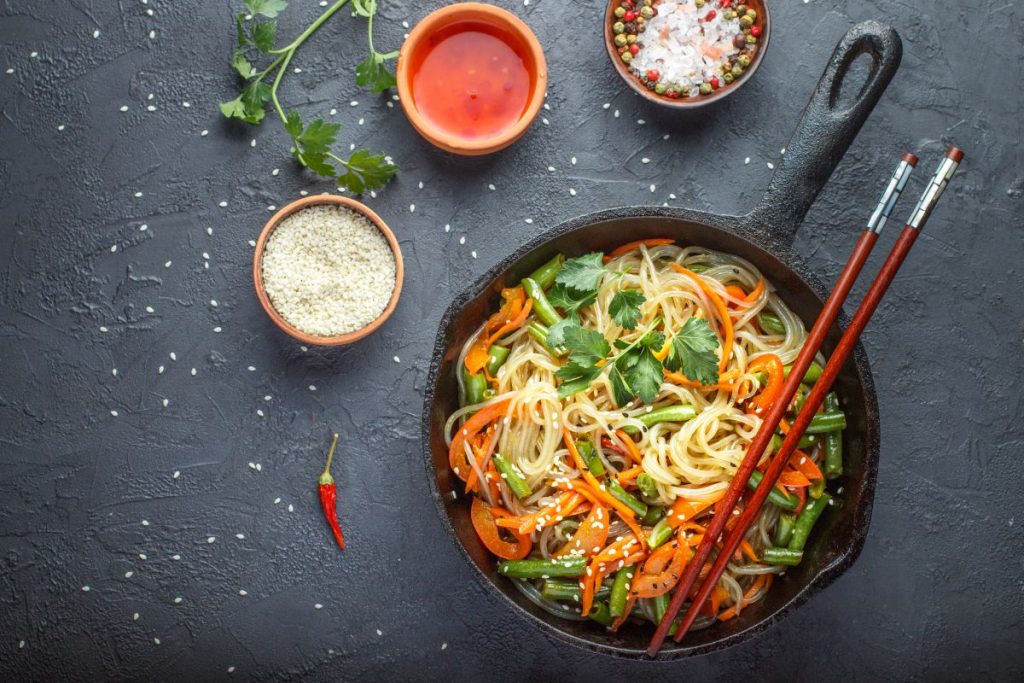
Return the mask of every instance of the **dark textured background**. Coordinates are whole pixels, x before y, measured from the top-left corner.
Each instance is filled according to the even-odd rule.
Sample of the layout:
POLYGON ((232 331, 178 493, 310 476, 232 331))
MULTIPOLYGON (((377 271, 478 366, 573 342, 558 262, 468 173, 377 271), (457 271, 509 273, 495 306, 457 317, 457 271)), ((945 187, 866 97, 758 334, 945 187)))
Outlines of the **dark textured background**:
MULTIPOLYGON (((546 47, 551 73, 549 109, 517 146, 487 159, 445 157, 418 138, 397 108, 354 87, 350 71, 361 55, 364 25, 340 13, 300 53, 283 90, 286 100, 344 123, 343 139, 387 151, 403 166, 397 180, 369 203, 393 227, 404 249, 408 280, 397 312, 378 334, 348 349, 304 350, 274 329, 251 292, 249 247, 270 211, 306 191, 332 189, 292 166, 276 120, 254 130, 222 120, 215 106, 236 88, 225 62, 232 48, 231 2, 191 0, 5 0, 0 5, 0 672, 4 680, 70 678, 333 678, 373 680, 669 679, 1019 679, 1024 673, 1024 579, 1022 476, 1024 337, 1021 138, 1022 14, 1013 0, 908 2, 775 1, 772 45, 755 80, 719 106, 684 120, 648 108, 613 75, 599 40, 601 2, 500 2, 527 20, 546 47), (425 371, 439 316, 454 293, 517 245, 560 221, 600 207, 665 202, 724 212, 752 207, 836 41, 852 23, 870 17, 893 23, 905 40, 903 67, 799 232, 797 245, 831 282, 901 150, 911 148, 924 159, 908 193, 915 197, 948 142, 965 148, 967 160, 866 335, 882 412, 882 463, 871 534, 859 562, 829 589, 754 641, 710 656, 661 664, 620 661, 558 645, 521 620, 514 631, 496 630, 501 603, 483 591, 445 537, 428 492, 417 436, 425 371), (345 434, 335 469, 350 549, 339 554, 324 528, 313 487, 332 428, 345 434)), ((378 23, 379 45, 397 48, 405 28, 442 3, 384 2, 378 23)), ((288 36, 318 13, 314 0, 296 0, 281 21, 288 36)), ((894 229, 865 272, 874 272, 894 229)))

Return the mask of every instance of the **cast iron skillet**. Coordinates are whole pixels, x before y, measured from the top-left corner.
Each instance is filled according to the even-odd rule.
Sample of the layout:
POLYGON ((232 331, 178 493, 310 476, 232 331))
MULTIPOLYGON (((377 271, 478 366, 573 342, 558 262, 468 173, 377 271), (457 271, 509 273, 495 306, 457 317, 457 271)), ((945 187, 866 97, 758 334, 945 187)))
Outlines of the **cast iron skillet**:
MULTIPOLYGON (((558 252, 574 255, 612 248, 630 240, 667 236, 684 245, 699 245, 741 256, 754 264, 778 289, 781 296, 810 328, 828 291, 809 270, 805 262, 791 250, 794 235, 808 209, 898 68, 903 47, 894 29, 869 20, 852 28, 838 44, 793 134, 784 157, 759 205, 746 216, 727 216, 674 208, 635 207, 607 210, 568 221, 547 232, 504 259, 451 303, 441 321, 428 378, 422 427, 425 458, 433 495, 448 532, 485 584, 509 606, 506 627, 515 629, 521 616, 564 641, 596 651, 626 657, 642 657, 653 627, 629 627, 613 635, 596 623, 565 621, 549 615, 522 597, 510 581, 495 574, 495 561, 480 543, 471 525, 468 505, 459 482, 450 471, 442 432, 447 416, 458 407, 454 364, 465 341, 497 306, 501 287, 513 284, 558 252), (866 82, 847 107, 839 109, 839 91, 855 57, 868 54, 872 62, 866 82)), ((774 584, 767 598, 735 619, 691 634, 681 647, 670 641, 660 657, 671 658, 718 650, 751 637, 835 579, 853 563, 863 546, 870 519, 879 455, 877 400, 866 356, 860 346, 836 383, 850 424, 845 433, 845 475, 839 480, 841 504, 827 512, 815 530, 801 565, 774 584)), ((835 327, 826 342, 826 353, 838 343, 839 329, 835 327)), ((857 226, 848 226, 852 249, 857 226)))

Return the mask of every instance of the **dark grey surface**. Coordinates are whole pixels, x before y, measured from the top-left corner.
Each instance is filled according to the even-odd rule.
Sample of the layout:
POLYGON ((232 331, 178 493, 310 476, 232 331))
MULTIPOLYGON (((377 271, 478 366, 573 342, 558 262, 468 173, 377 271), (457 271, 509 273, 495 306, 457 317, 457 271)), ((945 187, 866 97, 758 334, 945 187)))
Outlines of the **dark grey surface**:
MULTIPOLYGON (((5 679, 221 677, 300 677, 390 680, 672 678, 1018 679, 1024 674, 1021 479, 1024 307, 1020 300, 1024 179, 1017 158, 1021 135, 1021 15, 1011 2, 908 4, 853 2, 775 2, 772 46, 755 80, 712 111, 683 119, 648 109, 609 70, 598 36, 601 3, 503 2, 536 28, 552 67, 548 110, 520 143, 495 157, 466 161, 439 154, 418 138, 399 111, 350 85, 364 27, 340 14, 301 53, 284 95, 313 113, 337 108, 344 139, 386 150, 403 166, 399 178, 370 203, 396 231, 407 259, 407 284, 396 314, 377 335, 349 349, 305 352, 271 327, 251 291, 249 246, 274 205, 329 186, 293 169, 276 122, 248 131, 220 120, 215 103, 231 94, 229 2, 6 2, 0 6, 0 501, 0 670, 5 679), (746 211, 764 191, 774 162, 836 41, 852 23, 869 17, 891 22, 905 39, 903 67, 798 233, 797 245, 827 281, 834 278, 896 157, 907 146, 924 159, 909 193, 915 195, 948 142, 960 143, 969 156, 865 337, 882 411, 882 462, 871 533, 859 562, 829 589, 751 643, 713 655, 665 664, 624 662, 555 644, 523 621, 512 631, 442 532, 424 480, 418 436, 422 385, 437 322, 452 295, 515 247, 565 218, 599 208, 664 201, 728 213, 746 211), (313 487, 331 428, 346 434, 335 469, 350 549, 341 555, 323 527, 313 487)), ((439 3, 394 2, 382 8, 379 43, 397 47, 403 30, 439 3)), ((284 16, 287 34, 314 15, 316 2, 302 0, 284 16)), ((892 230, 867 270, 872 273, 892 238, 892 230)))

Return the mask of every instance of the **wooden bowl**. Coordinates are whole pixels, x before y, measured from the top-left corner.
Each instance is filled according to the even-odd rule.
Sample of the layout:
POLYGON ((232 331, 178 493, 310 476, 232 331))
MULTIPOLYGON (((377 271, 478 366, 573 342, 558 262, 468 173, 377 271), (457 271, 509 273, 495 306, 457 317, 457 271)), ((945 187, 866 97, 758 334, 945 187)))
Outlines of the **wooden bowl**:
POLYGON ((324 194, 301 198, 281 208, 264 226, 257 240, 253 260, 253 277, 256 294, 264 310, 277 327, 294 338, 308 345, 333 346, 346 345, 362 339, 378 329, 392 314, 398 303, 404 280, 404 266, 400 247, 392 231, 374 211, 360 202, 343 196, 324 194), (284 219, 305 208, 317 205, 342 206, 361 214, 372 222, 386 239, 395 258, 395 285, 388 304, 380 315, 364 327, 343 335, 326 337, 308 334, 287 322, 276 310, 268 297, 263 279, 262 262, 267 242, 271 234, 284 219))
MULTIPOLYGON (((723 99, 735 91, 751 78, 759 67, 769 42, 771 25, 770 15, 766 0, 743 0, 732 5, 744 4, 758 12, 758 18, 755 25, 761 27, 761 34, 758 38, 758 47, 751 62, 742 75, 731 83, 722 85, 710 94, 685 97, 674 99, 656 93, 647 87, 620 57, 614 42, 613 23, 618 20, 613 13, 622 0, 610 0, 604 19, 604 33, 607 52, 614 67, 623 80, 635 91, 648 101, 673 109, 689 109, 701 107, 723 99)), ((703 11, 720 8, 710 6, 703 11)))
POLYGON ((420 135, 435 146, 452 153, 469 156, 485 155, 504 149, 523 136, 540 111, 547 88, 547 74, 546 61, 540 44, 534 33, 523 21, 507 10, 483 3, 465 2, 446 6, 429 14, 415 26, 402 45, 396 68, 397 87, 401 104, 410 122, 420 135), (495 136, 479 139, 465 139, 439 128, 428 120, 417 108, 412 91, 412 65, 415 55, 426 46, 429 38, 445 27, 461 23, 474 23, 490 25, 500 30, 516 40, 529 61, 528 68, 534 76, 528 103, 522 115, 515 125, 495 136))

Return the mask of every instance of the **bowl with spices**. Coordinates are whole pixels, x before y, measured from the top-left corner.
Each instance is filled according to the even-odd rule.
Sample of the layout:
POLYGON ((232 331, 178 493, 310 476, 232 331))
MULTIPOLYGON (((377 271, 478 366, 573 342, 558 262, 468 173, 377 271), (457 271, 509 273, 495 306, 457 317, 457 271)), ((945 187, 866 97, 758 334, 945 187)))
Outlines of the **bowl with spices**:
POLYGON ((605 18, 605 38, 609 57, 620 76, 636 91, 648 100, 668 107, 680 109, 702 106, 726 97, 749 79, 759 66, 767 46, 770 33, 770 18, 765 0, 748 0, 742 3, 731 0, 611 0, 605 18))
POLYGON ((381 218, 364 204, 346 197, 326 194, 302 198, 283 207, 265 225, 256 243, 253 265, 253 278, 258 299, 271 320, 284 332, 306 344, 332 346, 348 344, 363 338, 378 329, 395 309, 402 289, 404 270, 401 252, 395 236, 381 218))
POLYGON ((530 28, 511 12, 488 4, 468 2, 449 5, 431 13, 416 25, 402 45, 396 68, 397 87, 403 109, 412 125, 425 139, 445 151, 470 156, 489 154, 509 146, 524 134, 539 112, 545 95, 547 80, 546 62, 539 42, 530 28))

